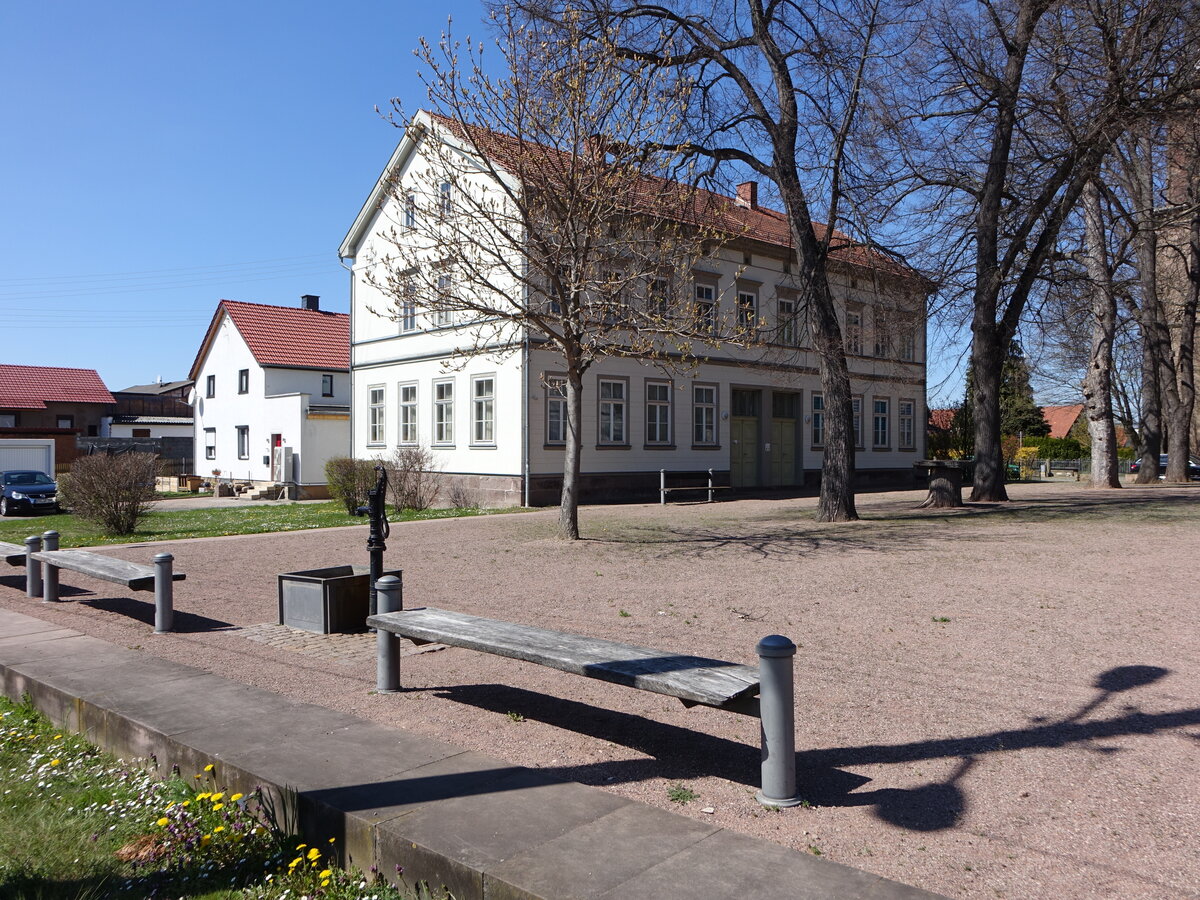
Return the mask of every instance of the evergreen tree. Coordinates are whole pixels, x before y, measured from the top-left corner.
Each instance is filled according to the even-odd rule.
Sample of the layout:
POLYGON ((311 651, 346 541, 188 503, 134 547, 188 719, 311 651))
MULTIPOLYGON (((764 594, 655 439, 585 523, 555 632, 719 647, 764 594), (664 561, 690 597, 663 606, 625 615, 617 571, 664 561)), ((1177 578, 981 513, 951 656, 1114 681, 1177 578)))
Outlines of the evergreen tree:
POLYGON ((1008 355, 1003 365, 1000 393, 1001 435, 1022 435, 1026 437, 1043 437, 1049 435, 1049 426, 1044 417, 1042 409, 1034 401, 1030 380, 1029 368, 1019 342, 1014 340, 1010 343, 1008 355))

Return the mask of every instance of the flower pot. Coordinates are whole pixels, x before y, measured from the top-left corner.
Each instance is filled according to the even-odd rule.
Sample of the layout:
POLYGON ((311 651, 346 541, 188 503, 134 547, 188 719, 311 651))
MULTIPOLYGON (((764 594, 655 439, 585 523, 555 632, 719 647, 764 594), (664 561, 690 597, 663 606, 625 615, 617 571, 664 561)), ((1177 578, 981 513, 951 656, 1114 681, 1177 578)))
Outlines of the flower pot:
MULTIPOLYGON (((369 608, 369 567, 364 565, 344 565, 282 574, 278 575, 279 623, 291 627, 321 634, 362 632, 367 630, 365 622, 369 608)), ((386 571, 381 574, 400 576, 400 571, 386 571)))

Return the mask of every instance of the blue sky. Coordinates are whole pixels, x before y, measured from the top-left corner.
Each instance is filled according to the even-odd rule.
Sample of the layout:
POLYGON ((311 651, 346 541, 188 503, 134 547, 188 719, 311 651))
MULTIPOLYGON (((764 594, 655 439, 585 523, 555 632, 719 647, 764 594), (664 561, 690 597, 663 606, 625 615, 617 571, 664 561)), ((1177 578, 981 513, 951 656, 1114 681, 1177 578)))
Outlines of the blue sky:
POLYGON ((455 34, 482 34, 482 7, 476 2, 427 4, 365 0, 344 4, 308 2, 132 2, 100 4, 73 2, 0 5, 0 117, 5 135, 0 147, 0 362, 95 368, 112 390, 155 380, 184 379, 219 298, 297 306, 301 293, 319 294, 323 309, 348 311, 348 276, 338 263, 337 248, 400 135, 374 112, 398 96, 411 111, 424 100, 412 51, 421 35, 437 38, 453 13, 455 34))
MULTIPOLYGON (((96 368, 110 389, 186 377, 219 298, 295 306, 301 293, 319 294, 323 310, 348 311, 348 276, 337 260, 336 249, 400 136, 376 111, 398 96, 410 112, 425 101, 413 50, 422 35, 436 40, 452 14, 457 37, 484 33, 479 0, 435 4, 364 0, 339 5, 313 2, 128 2, 106 5, 65 0, 46 4, 0 4, 0 116, 5 136, 0 148, 0 362, 96 368)), ((957 397, 962 387, 940 385, 954 361, 931 356, 930 394, 957 397)))

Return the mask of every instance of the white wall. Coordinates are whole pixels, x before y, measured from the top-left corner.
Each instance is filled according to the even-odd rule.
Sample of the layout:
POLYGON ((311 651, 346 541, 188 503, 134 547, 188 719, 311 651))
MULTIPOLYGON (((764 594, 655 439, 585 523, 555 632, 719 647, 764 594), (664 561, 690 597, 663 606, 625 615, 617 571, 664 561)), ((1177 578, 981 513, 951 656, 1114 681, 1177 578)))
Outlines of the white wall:
POLYGON ((150 438, 171 437, 192 437, 194 428, 193 424, 172 424, 168 425, 156 424, 110 423, 101 427, 102 436, 118 438, 133 438, 133 429, 150 429, 150 438))

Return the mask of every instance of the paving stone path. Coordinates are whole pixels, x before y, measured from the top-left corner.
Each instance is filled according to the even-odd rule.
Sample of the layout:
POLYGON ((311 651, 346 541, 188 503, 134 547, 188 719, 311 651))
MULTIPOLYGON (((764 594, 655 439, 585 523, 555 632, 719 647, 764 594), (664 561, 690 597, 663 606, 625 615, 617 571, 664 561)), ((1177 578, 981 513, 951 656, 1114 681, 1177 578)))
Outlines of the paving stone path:
MULTIPOLYGON (((300 653, 324 660, 350 665, 369 664, 374 665, 376 656, 376 636, 371 633, 333 634, 320 634, 273 623, 264 623, 242 627, 235 632, 250 640, 276 648, 300 653)), ((436 644, 416 645, 404 638, 401 642, 401 657, 410 656, 445 649, 444 645, 436 644)))

